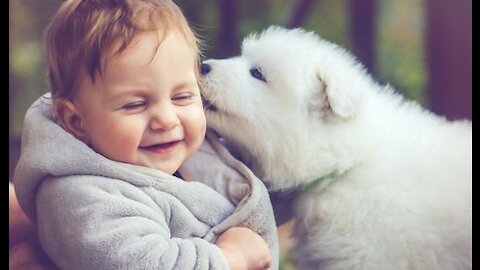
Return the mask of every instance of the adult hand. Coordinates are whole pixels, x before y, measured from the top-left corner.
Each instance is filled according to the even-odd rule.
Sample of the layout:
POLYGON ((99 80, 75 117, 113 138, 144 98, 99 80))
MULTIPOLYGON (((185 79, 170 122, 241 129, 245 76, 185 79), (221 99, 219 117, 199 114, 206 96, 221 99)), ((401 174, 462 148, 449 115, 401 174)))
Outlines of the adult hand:
POLYGON ((44 253, 36 241, 24 241, 17 244, 9 250, 9 270, 53 270, 58 269, 50 261, 44 253))
POLYGON ((23 212, 18 203, 13 185, 9 182, 9 270, 21 270, 25 269, 38 270, 56 269, 51 262, 43 252, 38 243, 35 227, 23 212))

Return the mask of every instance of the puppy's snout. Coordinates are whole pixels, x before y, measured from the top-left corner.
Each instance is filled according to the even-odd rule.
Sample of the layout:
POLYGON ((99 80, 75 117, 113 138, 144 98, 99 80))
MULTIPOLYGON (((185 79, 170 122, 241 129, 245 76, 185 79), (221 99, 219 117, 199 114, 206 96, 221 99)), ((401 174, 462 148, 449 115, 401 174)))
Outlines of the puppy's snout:
POLYGON ((209 73, 211 70, 211 66, 209 64, 205 63, 201 63, 200 67, 200 71, 201 75, 205 75, 209 73))

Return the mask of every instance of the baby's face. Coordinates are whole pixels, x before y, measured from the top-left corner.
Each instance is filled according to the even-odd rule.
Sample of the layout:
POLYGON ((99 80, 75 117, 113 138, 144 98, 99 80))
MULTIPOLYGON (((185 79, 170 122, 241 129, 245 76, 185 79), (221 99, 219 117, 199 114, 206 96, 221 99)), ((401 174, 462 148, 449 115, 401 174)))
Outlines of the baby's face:
POLYGON ((175 172, 183 162, 197 151, 205 136, 206 122, 195 72, 195 52, 179 32, 171 31, 164 39, 156 52, 157 40, 156 32, 146 32, 139 34, 125 51, 108 59, 101 76, 97 76, 94 83, 86 75, 73 102, 81 116, 84 133, 83 140, 96 150, 108 158, 118 161, 155 168, 171 174, 175 172))

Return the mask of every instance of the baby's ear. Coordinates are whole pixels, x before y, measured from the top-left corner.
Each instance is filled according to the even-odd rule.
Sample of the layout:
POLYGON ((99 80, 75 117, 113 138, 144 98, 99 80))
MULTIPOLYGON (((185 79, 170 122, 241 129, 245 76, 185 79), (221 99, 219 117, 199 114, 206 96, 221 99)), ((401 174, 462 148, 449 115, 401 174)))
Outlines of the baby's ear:
POLYGON ((74 104, 69 100, 63 98, 55 99, 54 106, 54 111, 55 115, 60 122, 62 126, 65 130, 73 135, 78 139, 86 143, 87 138, 85 133, 82 116, 74 104))
POLYGON ((361 85, 356 84, 355 78, 349 78, 345 73, 333 74, 337 72, 330 70, 326 72, 318 72, 317 77, 320 82, 320 86, 327 103, 323 106, 329 110, 330 110, 330 114, 336 115, 342 118, 349 118, 354 116, 358 108, 361 95, 360 89, 361 85))

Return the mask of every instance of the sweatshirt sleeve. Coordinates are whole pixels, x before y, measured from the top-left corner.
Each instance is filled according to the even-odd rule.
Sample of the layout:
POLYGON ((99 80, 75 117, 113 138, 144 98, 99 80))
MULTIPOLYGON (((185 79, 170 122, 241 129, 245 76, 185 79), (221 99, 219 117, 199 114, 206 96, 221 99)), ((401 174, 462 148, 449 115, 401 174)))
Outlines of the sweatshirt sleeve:
MULTIPOLYGON (((172 209, 171 201, 177 199, 168 194, 161 194, 152 198, 141 189, 129 187, 130 184, 123 182, 104 184, 107 180, 101 177, 93 177, 95 181, 86 176, 74 176, 76 177, 50 179, 43 182, 37 194, 37 218, 40 242, 45 251, 60 269, 221 269, 229 269, 227 262, 217 246, 195 235, 173 236, 169 227, 173 215, 177 215, 185 209, 172 209)), ((192 224, 202 231, 202 227, 207 225, 194 220, 192 224)))

